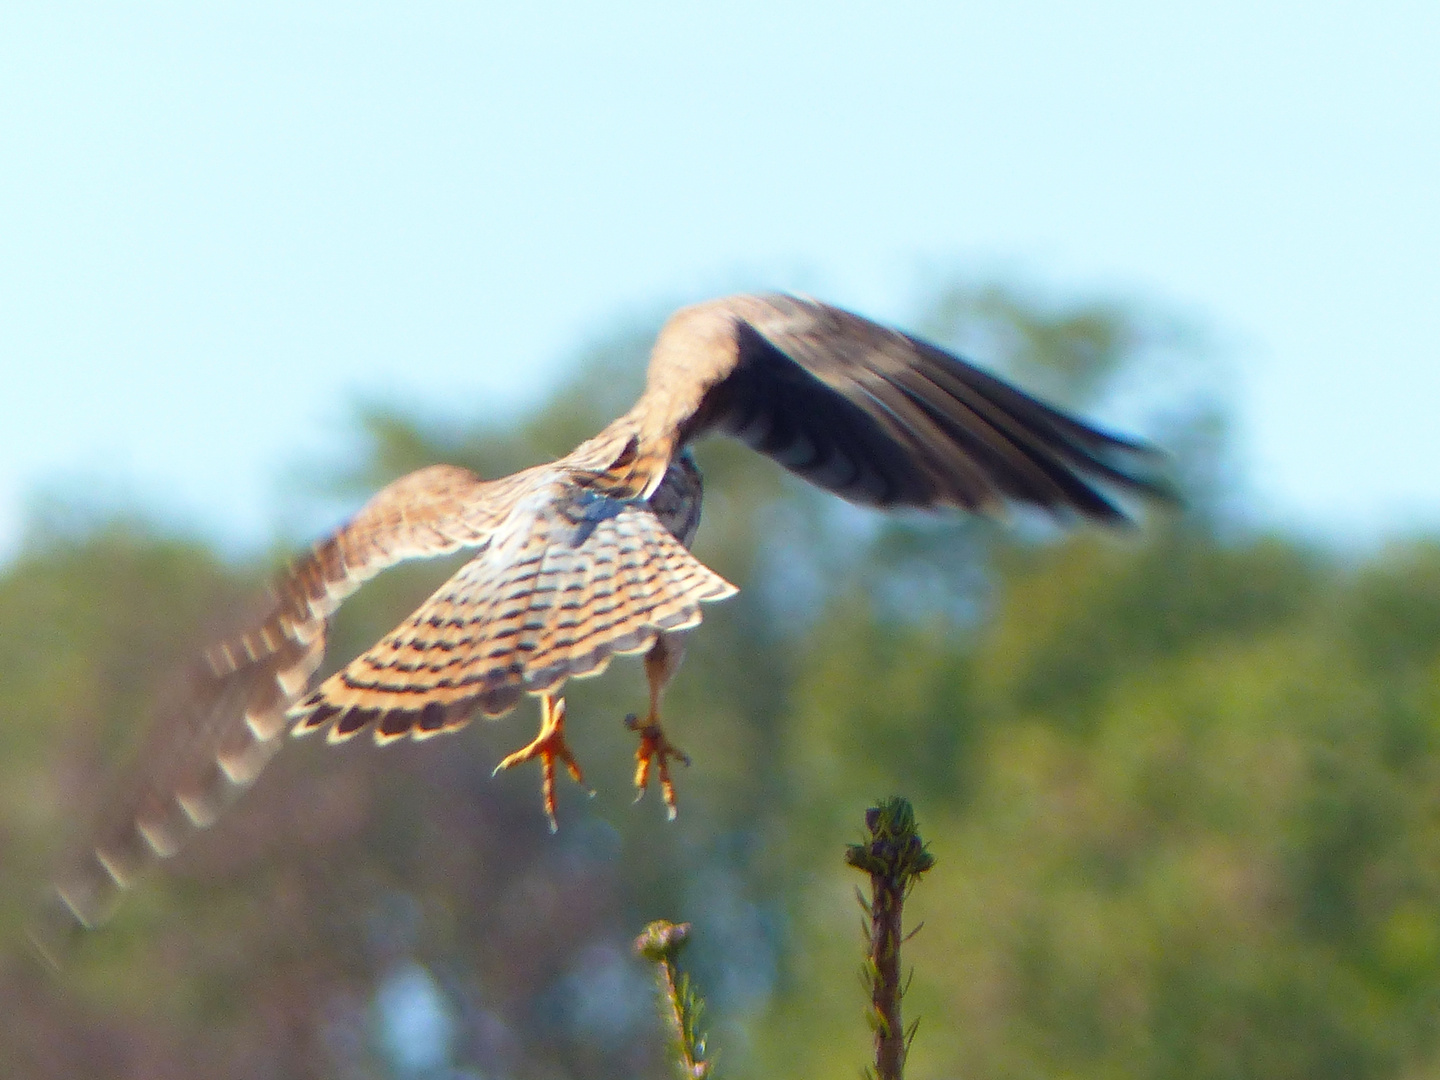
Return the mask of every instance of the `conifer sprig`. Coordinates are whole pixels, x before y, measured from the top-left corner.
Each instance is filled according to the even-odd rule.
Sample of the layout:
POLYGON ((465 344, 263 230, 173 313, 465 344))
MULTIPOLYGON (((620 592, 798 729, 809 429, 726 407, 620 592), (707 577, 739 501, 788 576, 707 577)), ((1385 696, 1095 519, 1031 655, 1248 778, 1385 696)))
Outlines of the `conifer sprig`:
POLYGON ((902 931, 903 903, 919 877, 933 866, 935 860, 919 837, 912 805, 904 797, 891 797, 866 812, 867 839, 846 849, 846 863, 871 876, 871 899, 858 895, 869 922, 865 929, 869 947, 862 973, 872 1000, 866 1014, 875 1033, 875 1066, 864 1070, 864 1075, 875 1080, 901 1080, 903 1067, 919 1021, 905 1029, 901 1016, 901 1000, 909 982, 902 986, 900 948, 907 938, 902 931))
POLYGON ((637 954, 656 965, 661 1015, 669 1029, 682 1076, 689 1080, 703 1080, 711 1074, 714 1061, 705 1059, 706 1039, 699 1026, 704 1010, 704 1001, 693 988, 687 975, 679 971, 675 958, 688 940, 690 923, 674 924, 662 919, 649 924, 633 944, 637 954))

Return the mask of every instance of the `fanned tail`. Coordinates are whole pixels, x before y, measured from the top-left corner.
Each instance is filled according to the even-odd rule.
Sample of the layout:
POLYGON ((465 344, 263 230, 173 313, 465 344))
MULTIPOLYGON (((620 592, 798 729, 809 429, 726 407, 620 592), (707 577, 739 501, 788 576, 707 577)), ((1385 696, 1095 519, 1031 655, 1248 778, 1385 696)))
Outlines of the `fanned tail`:
POLYGON ((377 741, 429 736, 464 725, 477 712, 492 718, 511 710, 523 695, 555 690, 565 679, 600 673, 613 656, 647 650, 660 633, 688 629, 701 621, 700 604, 730 596, 736 588, 698 561, 643 502, 618 500, 594 492, 569 490, 560 498, 548 492, 498 532, 491 546, 464 567, 395 631, 330 679, 291 712, 296 735, 324 728, 330 741, 344 740, 371 726, 377 741))

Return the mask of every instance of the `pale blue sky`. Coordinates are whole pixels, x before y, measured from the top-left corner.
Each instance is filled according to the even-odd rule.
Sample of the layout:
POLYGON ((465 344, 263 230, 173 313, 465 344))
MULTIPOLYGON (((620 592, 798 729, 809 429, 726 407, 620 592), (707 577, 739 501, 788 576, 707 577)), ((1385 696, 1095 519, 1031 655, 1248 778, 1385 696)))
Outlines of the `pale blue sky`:
POLYGON ((1235 377, 1244 463, 1257 517, 1362 543, 1440 521, 1440 3, 1123 3, 598 5, 10 2, 0 6, 0 358, 7 393, 0 433, 0 554, 13 549, 29 494, 59 484, 130 494, 163 516, 244 548, 281 528, 283 481, 343 448, 350 403, 384 399, 456 420, 538 399, 578 348, 624 313, 737 285, 800 288, 892 321, 910 316, 926 266, 1017 276, 1071 295, 1134 295, 1215 327, 1235 377))

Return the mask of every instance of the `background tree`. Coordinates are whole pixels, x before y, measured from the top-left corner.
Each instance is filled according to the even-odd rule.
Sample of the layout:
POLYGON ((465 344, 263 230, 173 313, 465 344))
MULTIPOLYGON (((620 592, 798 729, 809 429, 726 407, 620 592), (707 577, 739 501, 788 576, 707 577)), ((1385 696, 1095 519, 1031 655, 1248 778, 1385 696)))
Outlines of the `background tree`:
MULTIPOLYGON (((680 776, 681 819, 668 825, 656 805, 629 806, 632 741, 620 724, 644 694, 636 663, 569 687, 571 735, 598 798, 561 788, 561 833, 547 835, 532 774, 488 778, 495 761, 529 737, 529 721, 477 723, 460 735, 412 747, 292 745, 218 826, 128 897, 111 927, 85 939, 58 980, 13 957, 0 971, 0 1057, 17 1077, 341 1076, 626 1077, 666 1075, 644 970, 628 957, 630 939, 652 917, 694 922, 690 960, 709 997, 711 1039, 727 1077, 852 1075, 866 1057, 851 875, 838 859, 860 809, 892 790, 911 797, 939 863, 912 904, 926 924, 906 1013, 923 1017, 907 1076, 1406 1077, 1440 1068, 1434 1025, 1440 987, 1440 544, 1417 540, 1349 561, 1284 536, 1251 534, 1226 515, 1223 413, 1171 321, 1117 302, 1056 305, 1027 293, 987 286, 942 291, 913 324, 1088 412, 1156 412, 1155 438, 1181 450, 1194 510, 1120 538, 1066 534, 1024 517, 1005 530, 960 517, 884 519, 822 497, 737 445, 703 446, 708 500, 696 552, 743 591, 710 610, 668 701, 674 737, 697 761, 680 776)), ((77 519, 52 507, 0 581, 0 932, 14 940, 55 853, 111 774, 172 668, 272 567, 225 563, 203 545, 132 521, 77 519)), ((361 412, 358 464, 294 498, 317 518, 422 464, 447 459, 492 476, 564 452, 630 403, 658 317, 634 321, 583 359, 574 380, 533 416, 446 433, 380 408, 361 412)), ((449 571, 428 565, 387 573, 342 609, 332 654, 339 661, 385 632, 449 571)))

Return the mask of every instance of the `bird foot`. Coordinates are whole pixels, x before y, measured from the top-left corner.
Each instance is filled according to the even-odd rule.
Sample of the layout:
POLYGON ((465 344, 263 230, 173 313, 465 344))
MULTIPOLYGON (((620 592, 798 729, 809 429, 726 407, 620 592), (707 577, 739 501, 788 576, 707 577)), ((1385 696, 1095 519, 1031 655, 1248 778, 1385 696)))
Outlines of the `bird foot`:
POLYGON ((542 701, 542 715, 540 732, 531 743, 504 758, 496 767, 492 776, 535 758, 540 758, 542 773, 542 793, 545 813, 552 833, 559 831, 556 815, 557 804, 555 792, 555 764, 557 760, 563 763, 572 778, 593 798, 595 792, 585 785, 582 772, 569 747, 564 735, 565 699, 544 697, 542 701))
POLYGON ((636 802, 642 797, 648 785, 652 768, 657 772, 663 800, 666 806, 668 820, 674 820, 677 816, 676 797, 669 769, 669 761, 673 758, 688 767, 691 763, 689 756, 669 742, 663 731, 658 715, 653 713, 642 723, 636 714, 629 714, 625 720, 626 726, 639 735, 640 743, 636 753, 637 765, 634 780, 637 789, 636 802))

